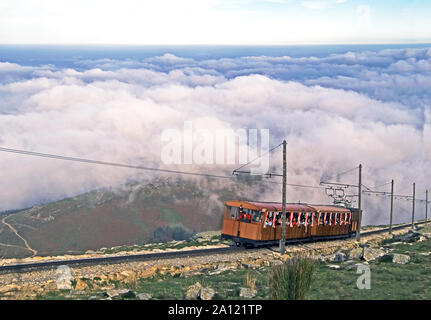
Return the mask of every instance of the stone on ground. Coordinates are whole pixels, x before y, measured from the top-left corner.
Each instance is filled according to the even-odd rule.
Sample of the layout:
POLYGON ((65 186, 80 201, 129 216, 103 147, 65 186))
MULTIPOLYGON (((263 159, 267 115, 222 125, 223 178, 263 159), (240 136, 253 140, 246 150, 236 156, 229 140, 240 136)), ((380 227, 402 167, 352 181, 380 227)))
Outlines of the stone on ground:
POLYGON ((362 259, 366 261, 371 261, 383 256, 386 254, 384 250, 377 248, 372 248, 364 247, 363 250, 362 259))
POLYGON ((246 288, 240 288, 240 297, 247 298, 245 299, 250 299, 255 297, 257 293, 257 291, 256 289, 246 288))

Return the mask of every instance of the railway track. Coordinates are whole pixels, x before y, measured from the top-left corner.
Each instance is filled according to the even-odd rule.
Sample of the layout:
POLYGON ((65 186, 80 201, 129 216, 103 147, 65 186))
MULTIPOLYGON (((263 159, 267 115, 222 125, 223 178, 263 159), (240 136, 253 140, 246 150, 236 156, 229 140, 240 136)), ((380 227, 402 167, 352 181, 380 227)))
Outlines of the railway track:
MULTIPOLYGON (((30 263, 15 264, 0 266, 0 274, 15 272, 25 272, 46 269, 50 269, 61 265, 76 266, 80 266, 104 264, 112 264, 136 261, 146 261, 158 259, 163 259, 209 255, 213 254, 230 253, 247 250, 248 249, 235 247, 230 247, 180 251, 176 251, 157 253, 139 254, 115 256, 109 256, 89 258, 50 261, 30 263)), ((381 233, 388 232, 390 228, 381 229, 363 232, 360 234, 363 236, 381 233)), ((393 225, 392 230, 399 230, 410 226, 412 224, 408 223, 400 225, 394 226, 393 225)), ((427 222, 425 220, 420 222, 416 222, 415 225, 421 225, 427 222)))

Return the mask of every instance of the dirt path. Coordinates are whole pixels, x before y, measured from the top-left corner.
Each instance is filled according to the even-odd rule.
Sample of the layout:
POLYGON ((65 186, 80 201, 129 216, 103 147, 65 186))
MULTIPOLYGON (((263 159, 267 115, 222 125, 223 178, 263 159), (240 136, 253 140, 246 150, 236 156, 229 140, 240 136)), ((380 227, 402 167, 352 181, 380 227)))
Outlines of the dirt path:
POLYGON ((37 255, 37 251, 29 246, 28 242, 21 236, 13 226, 6 222, 6 218, 10 216, 5 216, 1 221, 2 223, 8 227, 8 228, 14 232, 16 236, 23 240, 25 247, 21 247, 28 250, 32 252, 33 253, 32 256, 33 257, 37 255))

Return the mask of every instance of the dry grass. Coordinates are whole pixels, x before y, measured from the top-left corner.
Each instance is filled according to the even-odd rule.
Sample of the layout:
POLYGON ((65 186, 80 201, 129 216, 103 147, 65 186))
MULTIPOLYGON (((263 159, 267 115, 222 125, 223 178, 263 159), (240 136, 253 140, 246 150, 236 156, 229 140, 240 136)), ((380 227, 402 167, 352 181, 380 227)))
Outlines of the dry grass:
POLYGON ((245 285, 251 289, 252 290, 256 290, 256 279, 258 279, 254 276, 250 273, 250 272, 246 274, 245 281, 245 285))

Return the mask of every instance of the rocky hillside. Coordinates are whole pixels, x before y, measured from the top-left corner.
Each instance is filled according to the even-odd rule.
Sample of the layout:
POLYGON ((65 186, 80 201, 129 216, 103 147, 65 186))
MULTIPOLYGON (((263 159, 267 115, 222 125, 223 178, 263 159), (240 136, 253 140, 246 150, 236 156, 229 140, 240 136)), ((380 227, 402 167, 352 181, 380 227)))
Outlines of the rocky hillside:
POLYGON ((223 202, 229 199, 263 197, 263 191, 250 185, 250 181, 235 183, 227 181, 203 180, 184 180, 168 178, 155 180, 150 182, 131 183, 117 188, 102 189, 59 201, 0 216, 0 254, 2 258, 71 254, 78 254, 89 250, 122 245, 129 245, 187 239, 195 233, 208 230, 216 230, 221 228, 223 208, 223 202))

